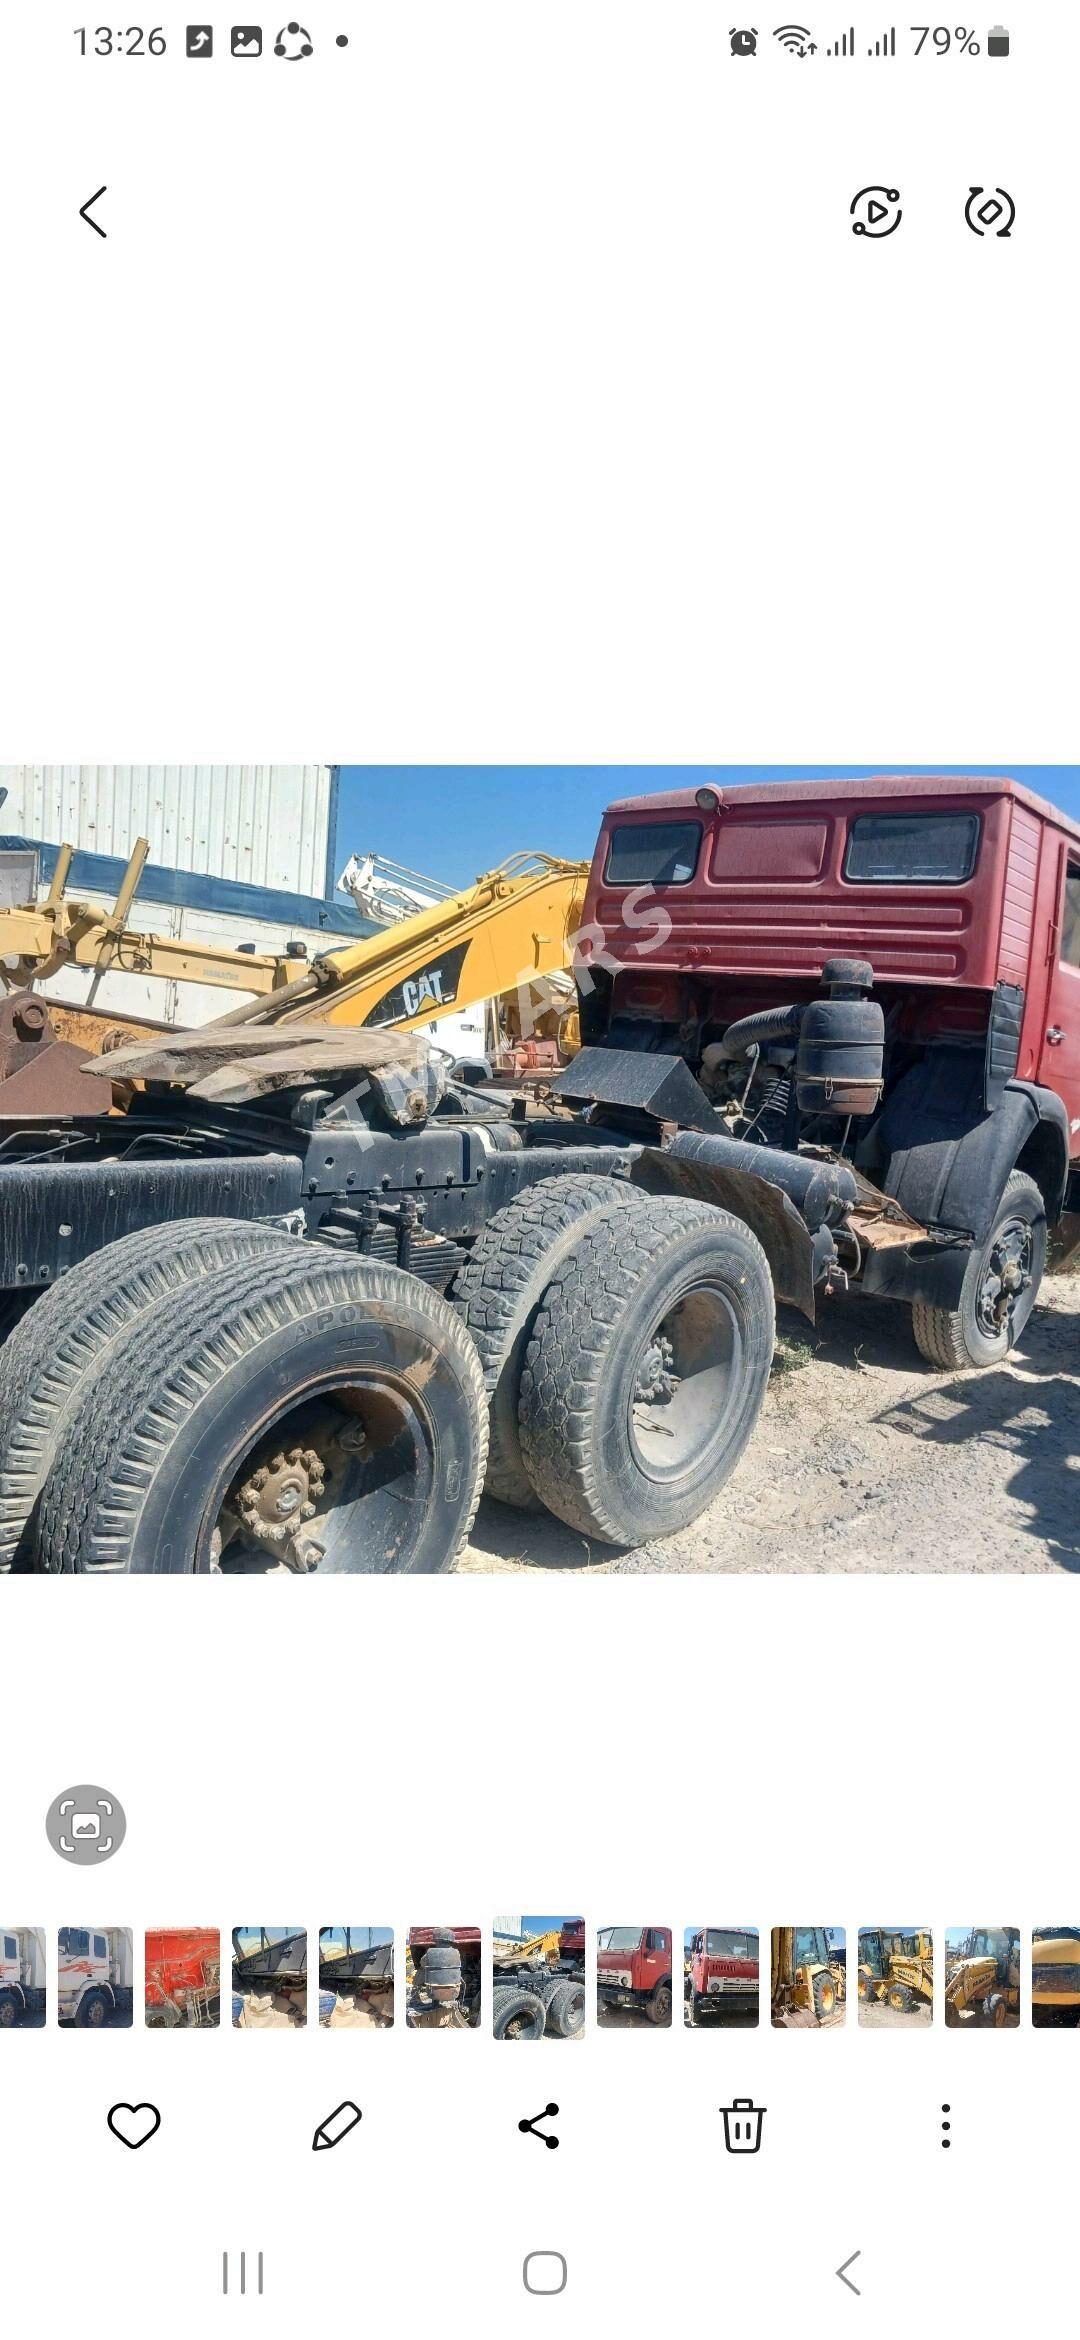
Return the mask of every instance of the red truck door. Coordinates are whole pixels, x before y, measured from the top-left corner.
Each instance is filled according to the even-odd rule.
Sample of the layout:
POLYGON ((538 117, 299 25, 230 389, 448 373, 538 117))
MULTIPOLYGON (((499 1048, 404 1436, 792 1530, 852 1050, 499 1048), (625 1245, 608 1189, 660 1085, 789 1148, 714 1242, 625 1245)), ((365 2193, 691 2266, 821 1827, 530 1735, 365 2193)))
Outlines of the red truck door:
POLYGON ((640 1956, 641 1979, 639 1987, 650 1993, 659 1981, 670 1974, 671 1958, 671 1937, 668 1929, 650 1928, 645 1931, 640 1956))
POLYGON ((1060 844, 1056 908, 1052 938, 1046 1013, 1037 1078, 1062 1098, 1070 1123, 1070 1158, 1080 1159, 1080 845, 1060 844))

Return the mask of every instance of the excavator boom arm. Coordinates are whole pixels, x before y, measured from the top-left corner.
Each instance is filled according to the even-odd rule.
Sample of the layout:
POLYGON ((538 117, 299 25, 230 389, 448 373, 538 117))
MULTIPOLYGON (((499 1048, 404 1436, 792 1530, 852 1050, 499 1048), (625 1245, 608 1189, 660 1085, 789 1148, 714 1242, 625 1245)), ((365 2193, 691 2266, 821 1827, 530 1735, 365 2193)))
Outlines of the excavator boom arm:
POLYGON ((478 879, 475 885, 388 928, 318 959, 304 976, 281 993, 239 1008, 218 1022, 234 1026, 312 1020, 331 1026, 384 1025, 406 1030, 425 1025, 452 1009, 461 1010, 537 981, 566 967, 583 904, 588 865, 526 852, 478 879))

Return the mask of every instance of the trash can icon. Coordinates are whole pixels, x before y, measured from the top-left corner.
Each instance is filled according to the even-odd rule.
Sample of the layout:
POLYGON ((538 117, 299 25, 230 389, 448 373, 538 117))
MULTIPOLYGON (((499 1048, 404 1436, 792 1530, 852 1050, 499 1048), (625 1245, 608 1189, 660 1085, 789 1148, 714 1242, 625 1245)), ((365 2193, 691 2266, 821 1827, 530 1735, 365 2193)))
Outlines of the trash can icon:
POLYGON ((736 2099, 731 2106, 721 2108, 724 2122, 726 2150, 730 2153, 754 2153, 759 2152, 766 2107, 755 2107, 752 2099, 736 2099))

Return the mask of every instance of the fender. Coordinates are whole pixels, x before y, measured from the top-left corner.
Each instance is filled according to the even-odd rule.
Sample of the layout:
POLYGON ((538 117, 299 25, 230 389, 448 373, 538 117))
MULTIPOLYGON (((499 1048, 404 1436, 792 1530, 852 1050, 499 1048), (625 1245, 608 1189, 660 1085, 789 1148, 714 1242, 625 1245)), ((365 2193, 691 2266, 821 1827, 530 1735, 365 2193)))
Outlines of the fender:
POLYGON ((920 1223, 982 1244, 991 1231, 1008 1175, 1017 1167, 1025 1168, 1041 1188, 1051 1224, 1061 1216, 1068 1166, 1068 1125, 1064 1105, 1054 1092, 1028 1081, 1010 1080, 1004 1084, 999 1103, 989 1112, 982 1101, 982 1062, 966 1050, 937 1048, 901 1080, 884 1108, 879 1125, 880 1141, 888 1156, 883 1189, 920 1223))

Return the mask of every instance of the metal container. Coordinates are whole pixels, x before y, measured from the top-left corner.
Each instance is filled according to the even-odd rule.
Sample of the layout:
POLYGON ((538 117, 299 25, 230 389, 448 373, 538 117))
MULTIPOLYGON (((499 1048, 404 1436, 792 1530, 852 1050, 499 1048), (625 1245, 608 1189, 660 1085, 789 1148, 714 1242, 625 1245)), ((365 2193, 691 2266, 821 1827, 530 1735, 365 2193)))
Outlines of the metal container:
POLYGON ((139 835, 149 837, 151 864, 298 895, 327 897, 335 884, 337 770, 329 764, 20 765, 0 766, 0 789, 8 790, 0 821, 4 833, 46 843, 72 842, 79 850, 125 861, 139 835))

